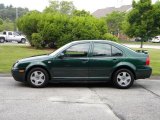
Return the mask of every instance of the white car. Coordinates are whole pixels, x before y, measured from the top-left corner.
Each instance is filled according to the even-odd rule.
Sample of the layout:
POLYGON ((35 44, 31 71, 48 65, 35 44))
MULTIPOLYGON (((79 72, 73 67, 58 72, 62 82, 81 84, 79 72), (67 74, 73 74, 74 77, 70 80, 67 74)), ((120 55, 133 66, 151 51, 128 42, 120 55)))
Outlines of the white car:
POLYGON ((4 31, 0 36, 0 43, 9 42, 15 41, 19 43, 25 43, 26 41, 26 40, 25 36, 19 35, 18 33, 11 31, 4 31))
POLYGON ((157 37, 152 38, 151 42, 156 43, 160 43, 160 36, 155 36, 157 37))

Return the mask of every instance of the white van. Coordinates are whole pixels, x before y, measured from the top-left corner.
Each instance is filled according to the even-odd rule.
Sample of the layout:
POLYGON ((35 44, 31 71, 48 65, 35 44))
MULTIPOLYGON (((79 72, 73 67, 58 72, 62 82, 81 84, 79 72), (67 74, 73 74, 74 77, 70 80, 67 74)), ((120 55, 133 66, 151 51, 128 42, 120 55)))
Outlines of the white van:
POLYGON ((152 38, 151 42, 156 43, 160 43, 160 36, 155 36, 157 37, 152 38))

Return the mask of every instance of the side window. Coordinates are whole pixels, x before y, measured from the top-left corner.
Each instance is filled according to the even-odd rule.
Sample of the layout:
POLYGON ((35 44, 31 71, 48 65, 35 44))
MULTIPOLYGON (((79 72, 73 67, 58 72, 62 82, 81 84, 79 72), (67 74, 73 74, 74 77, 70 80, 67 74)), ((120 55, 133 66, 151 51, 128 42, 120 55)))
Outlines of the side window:
POLYGON ((81 44, 77 44, 72 46, 66 50, 64 52, 65 57, 87 57, 88 56, 88 52, 90 43, 83 43, 81 44))
POLYGON ((18 36, 19 36, 19 33, 18 35, 15 31, 13 34, 13 35, 18 36))
POLYGON ((123 55, 122 51, 117 48, 113 46, 112 47, 112 56, 123 56, 123 55))
POLYGON ((93 56, 99 56, 110 57, 111 55, 111 45, 107 44, 99 43, 94 43, 94 48, 92 57, 93 56))
POLYGON ((12 32, 8 32, 8 35, 12 35, 12 32))
POLYGON ((3 32, 3 35, 6 35, 6 32, 3 32))

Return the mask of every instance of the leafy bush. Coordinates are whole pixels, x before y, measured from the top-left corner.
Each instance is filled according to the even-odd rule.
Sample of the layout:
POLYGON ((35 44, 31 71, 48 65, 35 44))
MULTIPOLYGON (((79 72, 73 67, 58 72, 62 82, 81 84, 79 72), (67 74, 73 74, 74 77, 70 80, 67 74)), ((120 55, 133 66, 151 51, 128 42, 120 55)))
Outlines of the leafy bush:
POLYGON ((109 40, 117 42, 118 40, 119 39, 115 36, 109 33, 107 33, 103 35, 103 39, 109 40))
POLYGON ((33 45, 37 48, 41 48, 45 47, 43 43, 43 41, 42 36, 38 33, 33 33, 31 37, 32 37, 32 41, 33 45))
POLYGON ((60 47, 70 42, 74 41, 73 36, 74 35, 68 34, 64 34, 64 35, 60 37, 60 40, 58 40, 56 45, 58 46, 56 47, 60 47))
POLYGON ((33 11, 18 19, 17 23, 19 28, 24 34, 26 34, 32 46, 36 46, 38 48, 44 47, 41 45, 42 41, 46 45, 44 46, 53 47, 60 47, 65 44, 72 41, 77 40, 82 40, 99 39, 103 39, 104 34, 108 31, 107 30, 106 24, 104 19, 99 19, 92 16, 80 16, 68 15, 57 12, 52 13, 52 12, 47 13, 45 12, 40 13, 40 12, 33 11), (32 34, 35 33, 37 34, 32 34))

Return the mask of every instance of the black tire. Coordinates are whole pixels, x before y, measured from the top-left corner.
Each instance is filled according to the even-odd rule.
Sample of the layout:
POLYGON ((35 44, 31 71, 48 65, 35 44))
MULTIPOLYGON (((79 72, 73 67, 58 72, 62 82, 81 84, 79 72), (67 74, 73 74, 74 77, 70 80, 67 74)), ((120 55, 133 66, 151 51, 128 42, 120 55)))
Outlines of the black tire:
POLYGON ((0 43, 4 43, 5 42, 5 38, 0 38, 0 43))
POLYGON ((120 69, 116 71, 113 75, 113 82, 114 86, 121 89, 125 89, 129 88, 133 85, 134 81, 134 75, 130 70, 126 69, 120 69))
POLYGON ((41 88, 46 86, 47 85, 49 80, 49 76, 47 72, 47 71, 42 68, 35 67, 37 68, 32 68, 27 75, 27 81, 31 87, 37 88, 41 88), (35 75, 38 74, 37 76, 35 75))
POLYGON ((24 43, 26 43, 26 39, 22 38, 20 43, 26 44, 24 43))

